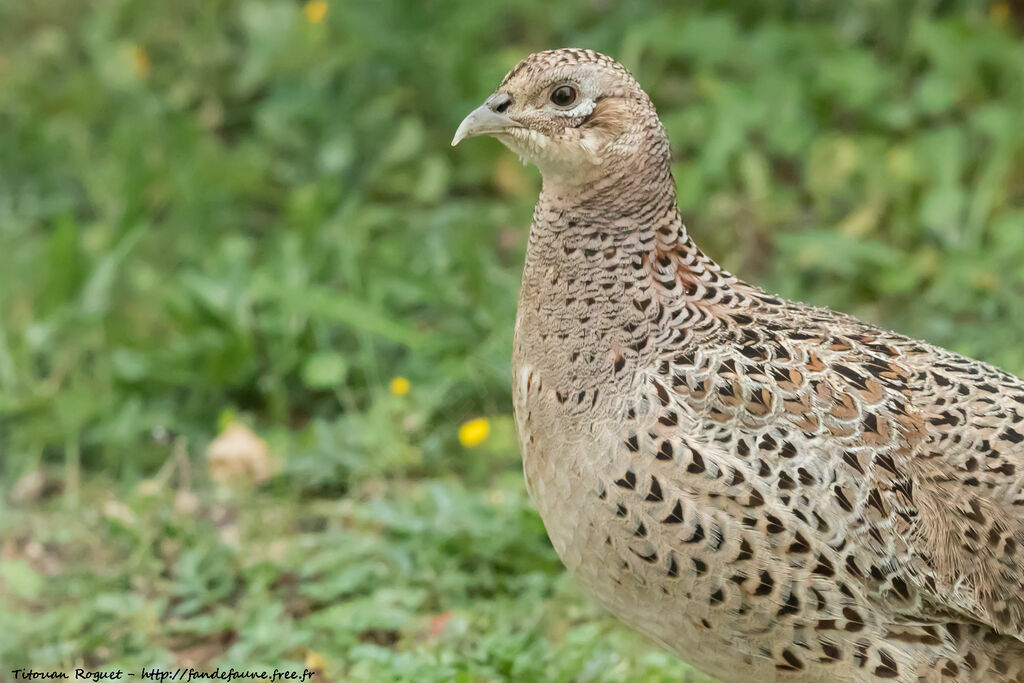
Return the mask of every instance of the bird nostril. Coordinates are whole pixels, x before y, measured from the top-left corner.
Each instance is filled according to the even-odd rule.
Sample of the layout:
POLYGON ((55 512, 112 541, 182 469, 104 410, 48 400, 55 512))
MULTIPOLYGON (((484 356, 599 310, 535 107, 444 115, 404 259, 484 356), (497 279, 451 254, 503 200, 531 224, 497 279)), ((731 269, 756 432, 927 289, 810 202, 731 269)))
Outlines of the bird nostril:
POLYGON ((510 106, 513 100, 512 96, 506 93, 501 93, 493 96, 489 102, 489 105, 492 111, 500 114, 504 114, 510 106))

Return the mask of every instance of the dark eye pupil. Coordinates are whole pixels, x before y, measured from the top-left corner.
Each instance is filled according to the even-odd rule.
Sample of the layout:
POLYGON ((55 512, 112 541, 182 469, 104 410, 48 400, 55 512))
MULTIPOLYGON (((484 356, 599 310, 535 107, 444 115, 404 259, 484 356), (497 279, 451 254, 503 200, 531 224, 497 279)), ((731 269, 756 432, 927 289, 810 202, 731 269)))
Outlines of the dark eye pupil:
POLYGON ((576 100, 576 93, 575 89, 569 86, 562 86, 553 91, 551 97, 551 101, 557 105, 562 106, 567 106, 576 100))

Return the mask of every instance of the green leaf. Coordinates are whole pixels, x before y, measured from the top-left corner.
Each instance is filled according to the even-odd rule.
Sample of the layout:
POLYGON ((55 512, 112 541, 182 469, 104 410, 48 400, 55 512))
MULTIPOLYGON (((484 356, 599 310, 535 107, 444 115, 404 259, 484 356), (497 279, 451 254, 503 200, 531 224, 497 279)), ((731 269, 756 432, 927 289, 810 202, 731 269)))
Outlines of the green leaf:
POLYGON ((45 583, 43 577, 38 573, 24 560, 1 560, 0 565, 0 585, 10 594, 23 599, 31 599, 36 597, 42 589, 45 583))
POLYGON ((305 386, 315 389, 323 389, 337 386, 343 381, 347 373, 347 364, 345 360, 340 354, 332 352, 321 352, 308 357, 302 368, 302 378, 305 386))
POLYGON ((302 313, 316 319, 343 323, 358 331, 374 334, 411 347, 421 347, 431 339, 430 335, 419 331, 404 323, 382 314, 379 308, 350 296, 334 292, 322 287, 311 286, 303 290, 282 290, 267 283, 256 287, 254 295, 257 300, 274 302, 290 311, 302 313))

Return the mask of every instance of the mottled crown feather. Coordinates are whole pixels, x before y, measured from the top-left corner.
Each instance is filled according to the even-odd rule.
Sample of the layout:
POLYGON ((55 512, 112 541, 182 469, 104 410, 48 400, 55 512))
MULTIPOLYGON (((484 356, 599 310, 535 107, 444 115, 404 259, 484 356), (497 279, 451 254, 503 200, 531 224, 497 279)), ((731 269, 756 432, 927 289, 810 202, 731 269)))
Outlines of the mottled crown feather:
POLYGON ((633 77, 628 69, 614 59, 606 55, 590 49, 576 48, 560 48, 533 53, 522 60, 505 76, 501 83, 501 87, 505 86, 515 77, 531 71, 540 71, 549 69, 553 67, 587 64, 598 65, 620 73, 633 81, 633 77))

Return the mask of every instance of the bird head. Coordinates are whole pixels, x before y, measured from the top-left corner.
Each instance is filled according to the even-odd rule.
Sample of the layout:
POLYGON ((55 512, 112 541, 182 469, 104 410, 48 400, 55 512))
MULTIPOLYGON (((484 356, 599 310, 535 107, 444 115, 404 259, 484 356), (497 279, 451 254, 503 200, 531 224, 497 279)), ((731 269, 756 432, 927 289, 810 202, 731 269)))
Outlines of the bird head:
POLYGON ((564 186, 581 186, 654 156, 668 157, 668 148, 664 133, 651 101, 626 68, 608 56, 589 50, 566 48, 535 53, 527 57, 508 73, 496 91, 462 121, 452 141, 453 146, 471 136, 492 135, 528 162, 532 162, 540 169, 545 181, 564 186))

